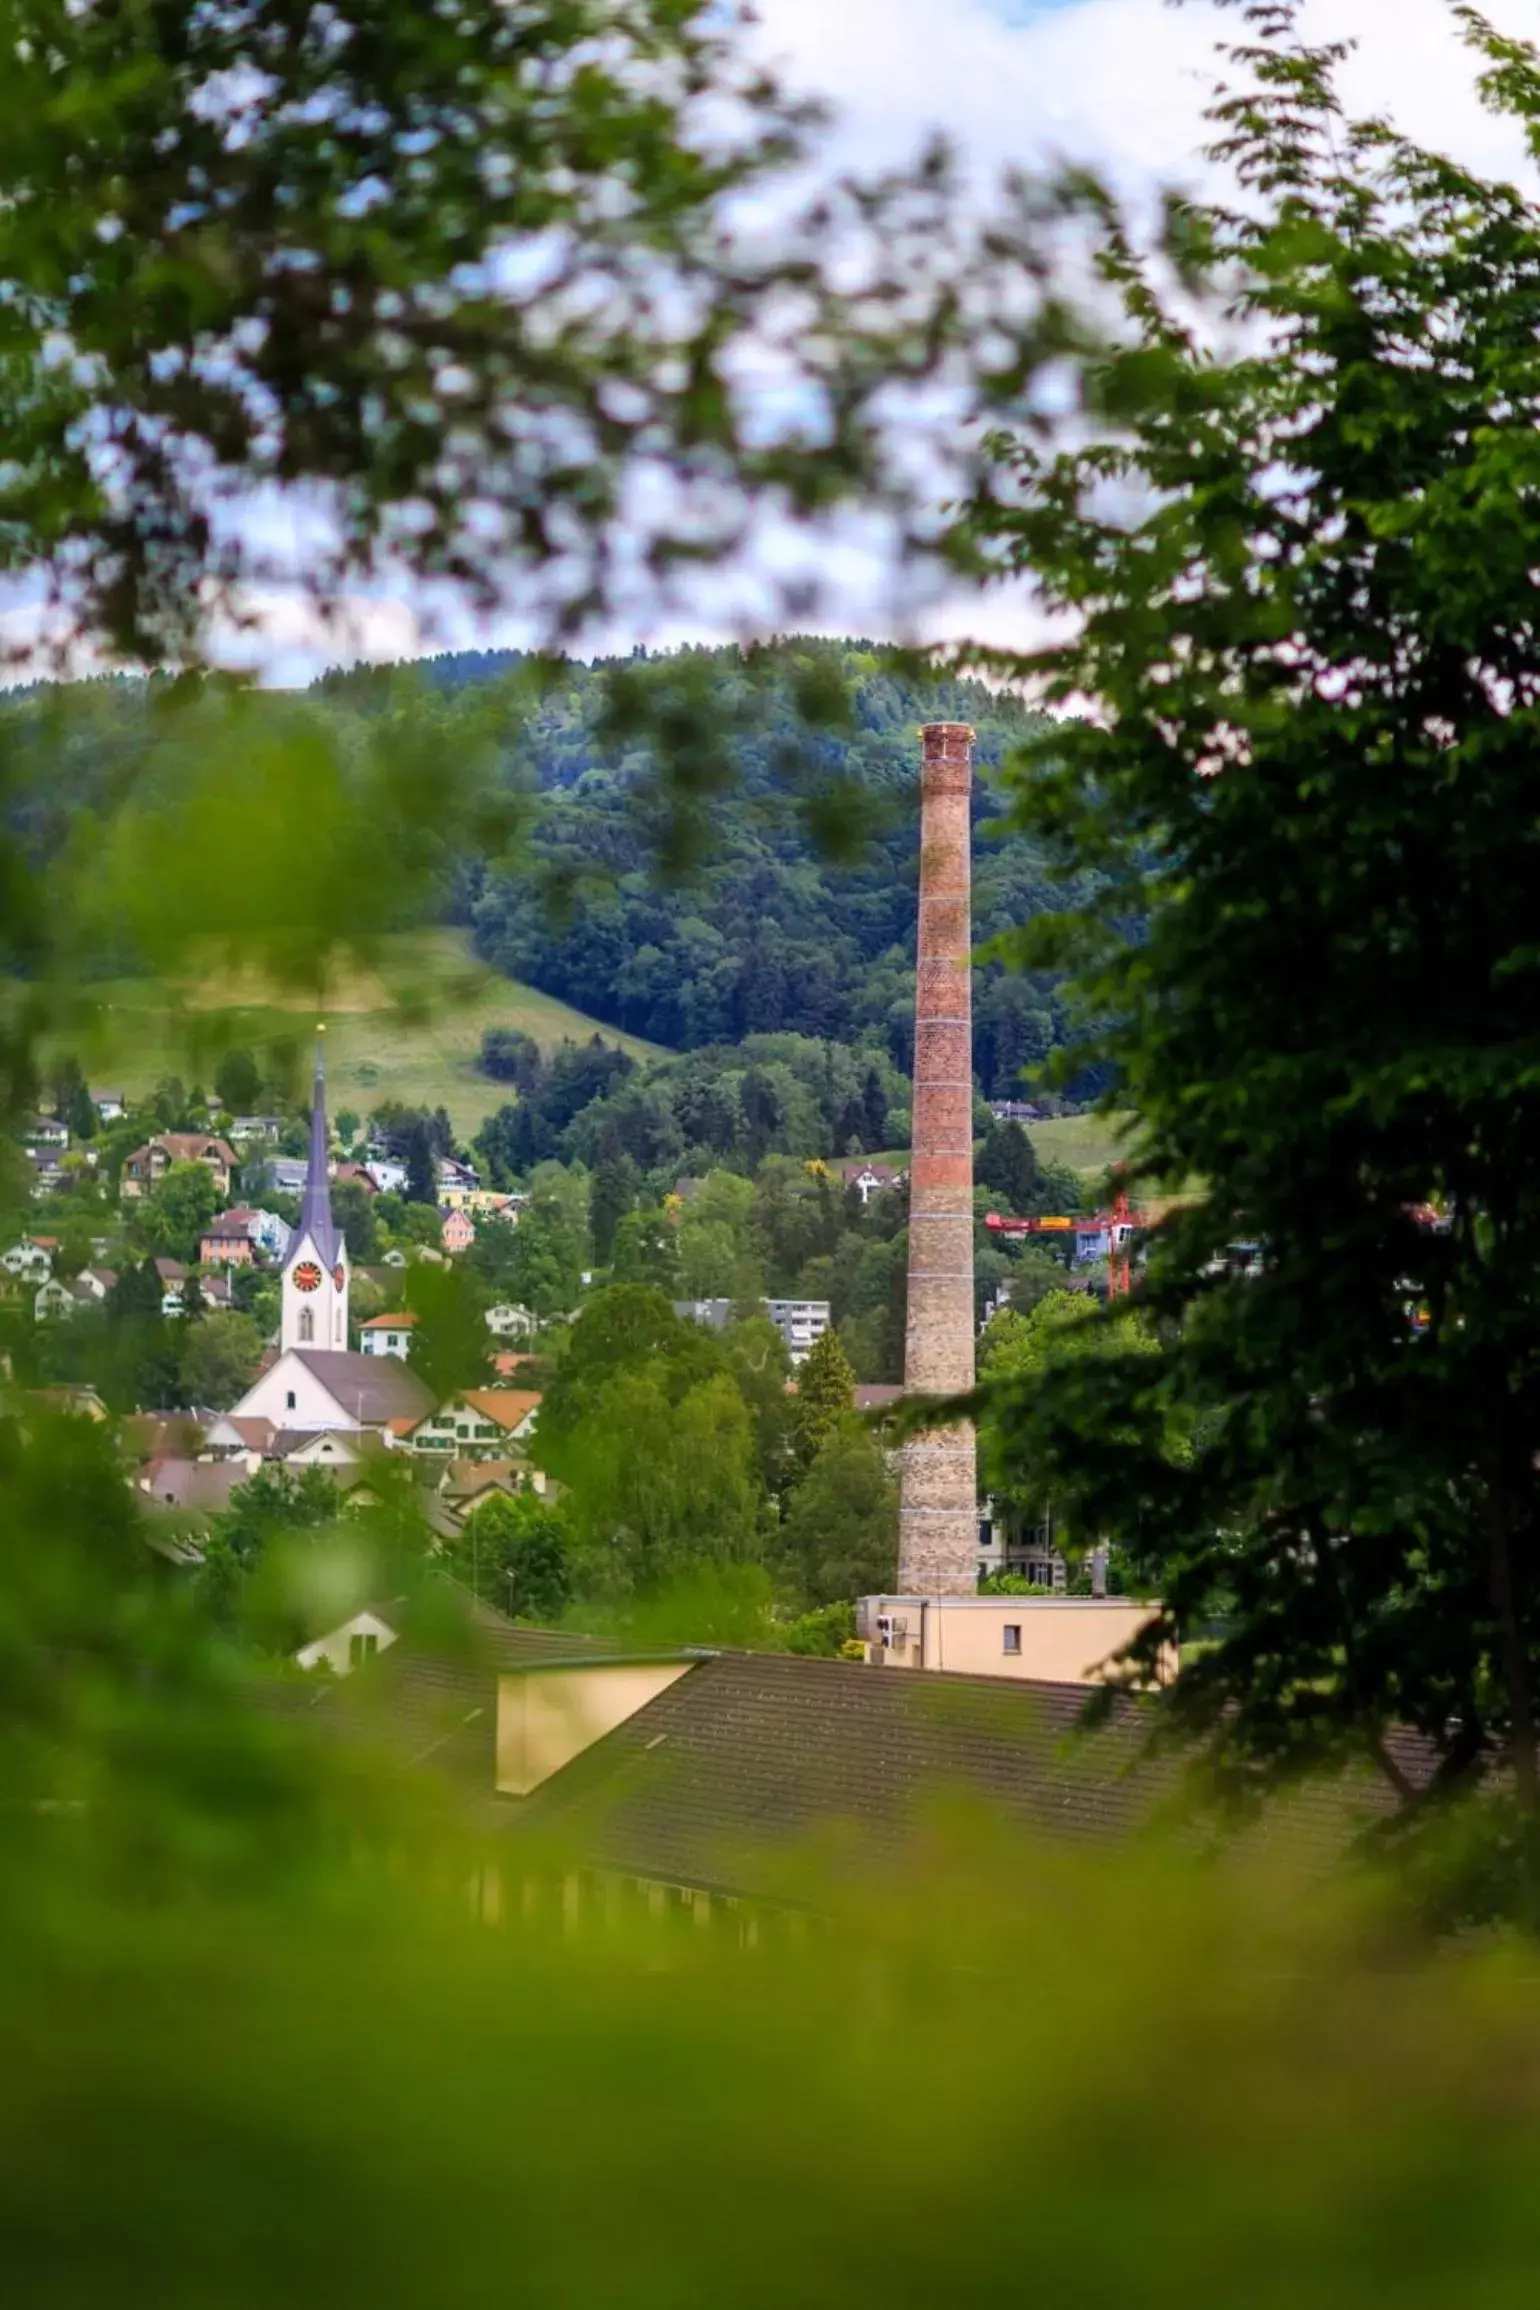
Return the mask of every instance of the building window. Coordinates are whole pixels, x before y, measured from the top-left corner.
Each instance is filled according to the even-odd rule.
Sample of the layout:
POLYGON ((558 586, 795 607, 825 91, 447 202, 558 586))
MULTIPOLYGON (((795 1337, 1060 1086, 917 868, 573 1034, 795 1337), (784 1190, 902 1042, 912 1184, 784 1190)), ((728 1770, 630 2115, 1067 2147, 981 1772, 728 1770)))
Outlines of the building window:
POLYGON ((355 1668, 376 1655, 378 1648, 378 1637, 372 1632, 352 1634, 349 1639, 349 1660, 351 1668, 355 1668))
POLYGON ((310 1308, 306 1307, 301 1309, 299 1317, 299 1336, 301 1343, 312 1343, 314 1335, 314 1315, 310 1308))
POLYGON ((1020 1624, 1006 1624, 1003 1629, 1003 1652, 1008 1655, 1020 1655, 1022 1649, 1021 1640, 1022 1631, 1020 1624))
POLYGON ((296 1393, 291 1390, 286 1393, 286 1409, 292 1412, 296 1409, 296 1393))

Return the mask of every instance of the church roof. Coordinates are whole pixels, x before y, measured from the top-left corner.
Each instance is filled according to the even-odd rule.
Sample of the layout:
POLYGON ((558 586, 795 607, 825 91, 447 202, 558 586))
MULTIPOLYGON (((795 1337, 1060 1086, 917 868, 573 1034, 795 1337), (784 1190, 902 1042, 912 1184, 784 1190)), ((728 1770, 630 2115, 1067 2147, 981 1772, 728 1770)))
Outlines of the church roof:
POLYGON ((323 1264, 330 1270, 340 1257, 340 1238, 333 1219, 327 1163, 328 1141, 325 1110, 324 1061, 318 1047, 316 1063, 308 1165, 299 1216, 286 1252, 285 1267, 291 1263, 308 1236, 323 1264))
POLYGON ((382 1426, 396 1419, 419 1420, 433 1405, 433 1396, 419 1375, 399 1358, 367 1355, 350 1351, 297 1348, 287 1351, 311 1373, 345 1411, 353 1415, 361 1426, 382 1426))

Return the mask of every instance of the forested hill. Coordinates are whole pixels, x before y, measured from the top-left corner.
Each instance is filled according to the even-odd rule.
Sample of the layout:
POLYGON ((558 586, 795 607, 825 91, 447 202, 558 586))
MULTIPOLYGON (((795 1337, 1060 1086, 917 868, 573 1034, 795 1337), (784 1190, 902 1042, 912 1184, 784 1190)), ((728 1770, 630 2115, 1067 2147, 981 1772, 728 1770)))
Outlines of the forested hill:
MULTIPOLYGON (((791 640, 748 661, 735 647, 571 668, 521 717, 509 769, 540 799, 533 820, 534 869, 469 862, 458 875, 451 905, 490 964, 621 1028, 683 1050, 787 1030, 847 1043, 878 1033, 903 1072, 910 1068, 918 842, 918 725, 930 719, 964 719, 976 726, 975 933, 982 942, 1053 902, 1042 860, 1024 841, 991 831, 1000 800, 991 775, 1033 724, 1022 708, 975 683, 918 679, 894 653, 864 641, 791 640), (659 881, 664 806, 682 793, 694 823, 683 872, 659 881)), ((1009 1092, 1023 1067, 1060 1039, 1062 1019, 1052 986, 984 966, 976 988, 976 1061, 985 1093, 1009 1092)), ((434 688, 450 746, 457 713, 475 714, 482 684, 520 674, 522 660, 495 651, 434 658, 412 670, 434 688)), ((399 694, 400 670, 374 669, 323 678, 329 701, 367 712, 399 694)))
MULTIPOLYGON (((925 678, 894 651, 861 640, 792 639, 750 654, 732 647, 561 666, 496 651, 327 673, 305 694, 258 695, 243 711, 292 723, 313 717, 343 762, 366 762, 368 738, 409 739, 416 756, 480 771, 519 807, 520 835, 507 856, 467 855, 429 813, 413 845, 412 907, 425 887, 440 919, 464 927, 491 966, 608 1024, 677 1050, 702 1050, 788 1032, 843 1045, 880 1042, 902 1074, 910 1072, 918 846, 918 727, 928 719, 964 719, 976 726, 975 933, 981 943, 1061 899, 1032 846, 996 832, 998 767, 1035 724, 1021 707, 978 684, 925 678)), ((176 722, 155 710, 169 684, 112 679, 0 701, 0 749, 12 770, 5 811, 39 863, 131 794, 152 809, 162 747, 176 748, 176 722)), ((1016 1089, 1022 1068, 1064 1037, 1055 986, 984 964, 975 978, 976 1066, 986 1095, 1016 1089)), ((148 967, 115 932, 97 975, 120 976, 148 967)), ((215 754, 231 741, 214 723, 215 754)))

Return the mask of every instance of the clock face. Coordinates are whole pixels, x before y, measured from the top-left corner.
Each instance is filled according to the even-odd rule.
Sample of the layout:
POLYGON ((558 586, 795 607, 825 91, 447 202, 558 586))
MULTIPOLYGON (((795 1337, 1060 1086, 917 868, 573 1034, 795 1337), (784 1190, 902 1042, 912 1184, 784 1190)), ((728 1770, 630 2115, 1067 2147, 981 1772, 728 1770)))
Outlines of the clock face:
POLYGON ((315 1291, 322 1283, 322 1270, 315 1262, 307 1260, 298 1264, 293 1272, 293 1280, 297 1289, 307 1293, 315 1291))
POLYGON ((333 1269, 333 1277, 336 1289, 340 1292, 344 1289, 346 1277, 344 1265, 339 1261, 333 1269))

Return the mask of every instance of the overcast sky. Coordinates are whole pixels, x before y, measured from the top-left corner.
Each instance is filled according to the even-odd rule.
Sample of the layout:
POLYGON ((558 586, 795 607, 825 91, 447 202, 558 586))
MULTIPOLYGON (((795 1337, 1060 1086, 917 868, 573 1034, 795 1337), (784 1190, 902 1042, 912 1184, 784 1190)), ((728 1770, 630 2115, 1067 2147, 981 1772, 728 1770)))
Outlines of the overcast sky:
MULTIPOLYGON (((935 129, 944 130, 983 174, 1064 157, 1093 161, 1132 194, 1159 185, 1204 183, 1202 117, 1217 31, 1241 34, 1239 11, 1150 0, 758 0, 762 40, 791 83, 822 95, 835 111, 831 156, 856 167, 903 160, 935 129)), ((1342 85, 1354 109, 1385 111, 1414 136, 1494 173, 1528 175, 1528 164, 1514 129, 1483 114, 1444 0, 1313 0, 1306 26, 1313 36, 1357 43, 1342 85)), ((303 604, 271 602, 259 661, 268 680, 298 682, 340 656, 400 656, 430 645, 409 592, 359 598, 342 635, 318 643, 303 604)), ((1497 0, 1489 12, 1506 30, 1540 34, 1540 0, 1497 0)), ((512 620, 474 628, 458 619, 445 640, 486 645, 526 639, 512 620)), ((605 635, 605 644, 664 643, 711 631, 704 622, 605 635)), ((975 607, 958 602, 943 607, 930 623, 934 632, 977 630, 975 607)), ((873 627, 854 567, 841 631, 873 627)), ((1003 635, 1013 613, 998 602, 983 622, 1003 635)))

